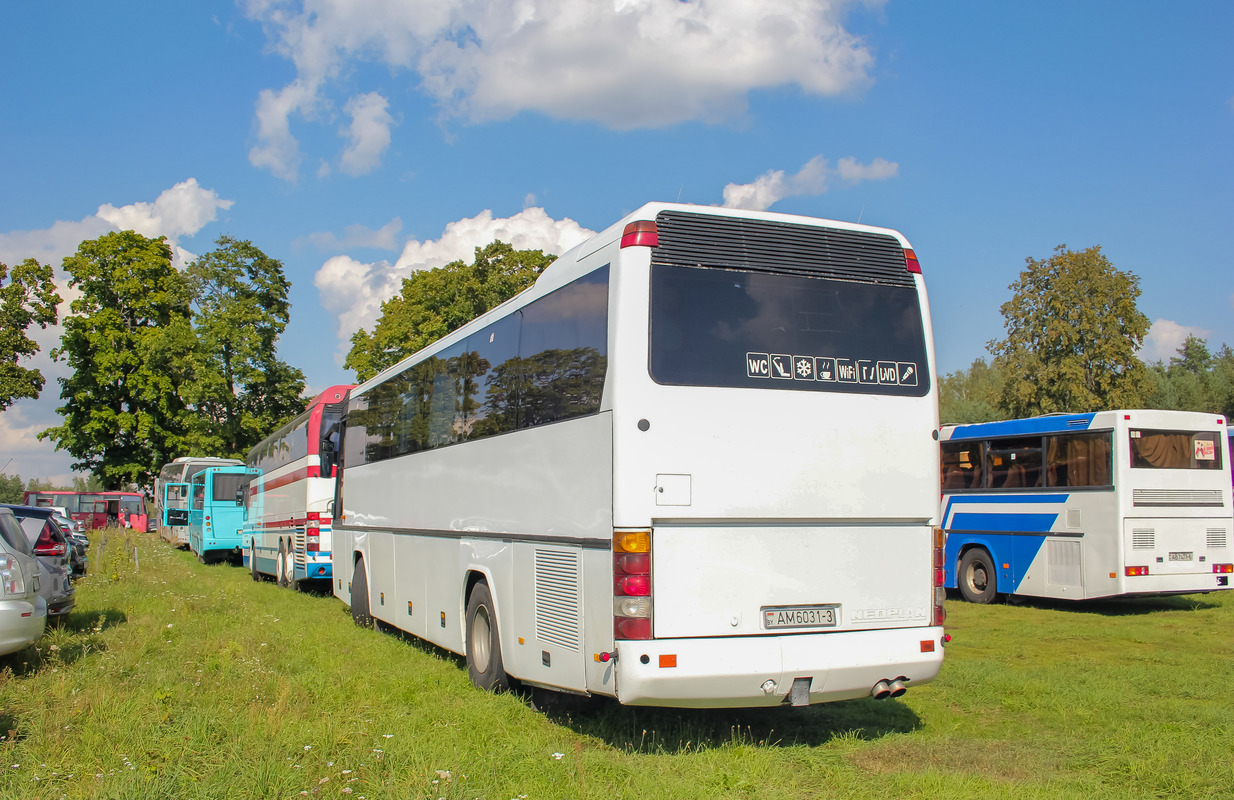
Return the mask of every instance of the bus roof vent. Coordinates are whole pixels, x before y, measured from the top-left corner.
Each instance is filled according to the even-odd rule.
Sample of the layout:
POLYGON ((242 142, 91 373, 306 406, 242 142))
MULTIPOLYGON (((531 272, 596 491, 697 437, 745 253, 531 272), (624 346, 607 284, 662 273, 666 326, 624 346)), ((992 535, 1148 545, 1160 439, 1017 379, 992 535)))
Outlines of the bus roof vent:
POLYGON ((862 283, 914 287, 914 276, 906 268, 905 252, 899 241, 892 235, 800 224, 676 211, 664 211, 657 215, 658 244, 652 251, 652 264, 749 270, 803 275, 862 283))

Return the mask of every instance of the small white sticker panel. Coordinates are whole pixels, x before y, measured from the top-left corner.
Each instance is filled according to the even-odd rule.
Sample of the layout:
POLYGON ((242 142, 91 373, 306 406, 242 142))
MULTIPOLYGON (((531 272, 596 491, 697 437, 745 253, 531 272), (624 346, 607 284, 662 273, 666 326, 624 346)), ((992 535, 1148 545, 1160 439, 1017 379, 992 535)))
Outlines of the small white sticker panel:
MULTIPOLYGON (((746 354, 746 374, 748 378, 806 382, 813 383, 854 384, 858 386, 903 387, 915 388, 920 385, 918 364, 914 362, 852 359, 842 357, 750 352, 746 354)), ((1200 459, 1200 442, 1197 441, 1196 457, 1200 459)))

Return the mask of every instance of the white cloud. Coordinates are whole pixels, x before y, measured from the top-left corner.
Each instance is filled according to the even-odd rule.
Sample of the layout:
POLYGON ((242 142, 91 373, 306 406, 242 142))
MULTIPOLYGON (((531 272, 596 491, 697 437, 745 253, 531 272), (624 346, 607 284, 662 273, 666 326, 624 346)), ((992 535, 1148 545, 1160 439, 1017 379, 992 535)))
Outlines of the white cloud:
POLYGON ((553 220, 542 208, 534 207, 507 218, 494 218, 491 211, 486 210, 476 216, 448 224, 439 239, 422 241, 414 239, 407 241, 399 258, 392 264, 387 261, 365 263, 344 254, 328 259, 315 275, 314 284, 319 290, 322 306, 338 319, 339 361, 349 347, 351 335, 360 328, 371 329, 380 315, 382 302, 398 294, 403 280, 417 270, 435 268, 460 259, 471 261, 476 249, 499 239, 518 249, 540 249, 547 253, 558 254, 583 241, 594 233, 568 218, 553 220))
MULTIPOLYGON (((60 419, 54 412, 54 405, 46 400, 21 400, 0 414, 0 471, 9 476, 20 475, 25 482, 34 477, 50 479, 57 485, 72 486, 71 456, 55 451, 52 443, 37 439, 38 432, 60 423, 60 419)), ((58 397, 58 387, 50 382, 44 389, 44 397, 50 392, 58 397)))
POLYGON ((1190 334, 1206 340, 1211 336, 1211 331, 1193 326, 1187 326, 1165 319, 1158 319, 1153 322, 1138 354, 1141 360, 1151 364, 1160 361, 1168 363, 1170 358, 1177 355, 1178 350, 1190 334))
POLYGON ((724 207, 759 211, 765 210, 785 197, 818 195, 827 191, 829 178, 837 177, 853 185, 864 180, 880 180, 895 176, 898 171, 898 164, 877 157, 870 165, 863 165, 851 157, 842 158, 835 169, 828 166, 828 161, 821 156, 815 156, 802 167, 796 174, 789 176, 782 170, 770 170, 749 184, 729 184, 723 189, 724 207))
POLYGON ((379 165, 381 157, 390 144, 393 119, 387 110, 389 102, 375 91, 351 98, 345 107, 345 112, 352 117, 352 123, 344 130, 348 141, 341 158, 341 170, 351 175, 366 174, 379 165))
POLYGON ((612 0, 603 3, 572 0, 521 0, 515 3, 420 0, 249 0, 247 14, 262 23, 273 49, 294 63, 298 77, 282 89, 261 91, 257 111, 257 144, 250 153, 251 163, 293 181, 301 158, 288 118, 293 114, 309 117, 324 103, 335 81, 354 61, 374 61, 396 74, 409 72, 419 88, 435 99, 445 116, 471 121, 501 120, 527 110, 622 130, 670 125, 690 120, 717 122, 744 115, 750 91, 795 85, 807 94, 828 96, 868 86, 874 58, 866 44, 843 27, 845 12, 859 0, 711 0, 707 2, 669 2, 665 0, 612 0))
POLYGON ((165 236, 175 252, 177 267, 196 258, 193 254, 179 247, 176 241, 183 236, 192 236, 207 224, 216 220, 218 211, 230 209, 235 201, 220 199, 216 191, 202 188, 195 178, 190 178, 162 192, 153 203, 139 202, 117 208, 108 203, 100 206, 96 216, 109 223, 117 230, 132 230, 146 237, 165 236))
POLYGON ((385 250, 394 250, 398 248, 397 237, 402 228, 402 221, 400 217, 396 217, 376 230, 357 224, 346 227, 342 238, 337 237, 333 232, 321 232, 310 234, 306 239, 320 251, 338 251, 357 248, 373 248, 385 250))

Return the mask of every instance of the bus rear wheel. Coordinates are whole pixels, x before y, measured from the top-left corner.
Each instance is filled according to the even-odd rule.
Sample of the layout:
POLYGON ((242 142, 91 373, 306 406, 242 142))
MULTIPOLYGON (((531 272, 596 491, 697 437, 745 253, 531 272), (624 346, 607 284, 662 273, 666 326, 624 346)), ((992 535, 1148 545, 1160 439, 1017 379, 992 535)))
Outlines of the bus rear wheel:
POLYGON ((256 556, 255 543, 251 543, 249 556, 251 576, 254 582, 260 582, 261 576, 258 570, 256 562, 256 556))
POLYGON ((498 626, 490 591, 486 583, 480 582, 475 585, 469 598, 466 611, 467 647, 466 657, 469 677, 475 686, 487 691, 504 691, 510 688, 509 676, 504 671, 498 626))
POLYGON ((354 623, 358 626, 365 627, 372 627, 374 621, 370 613, 367 580, 364 562, 362 558, 355 563, 350 591, 351 610, 354 623))
POLYGON ((993 561, 988 551, 982 548, 973 548, 965 553, 959 564, 958 586, 964 599, 972 603, 987 604, 993 602, 997 595, 997 581, 993 561))
POLYGON ((276 573, 277 585, 281 588, 286 588, 290 585, 288 579, 288 573, 287 569, 288 561, 286 546, 284 542, 280 542, 279 549, 276 559, 276 573))

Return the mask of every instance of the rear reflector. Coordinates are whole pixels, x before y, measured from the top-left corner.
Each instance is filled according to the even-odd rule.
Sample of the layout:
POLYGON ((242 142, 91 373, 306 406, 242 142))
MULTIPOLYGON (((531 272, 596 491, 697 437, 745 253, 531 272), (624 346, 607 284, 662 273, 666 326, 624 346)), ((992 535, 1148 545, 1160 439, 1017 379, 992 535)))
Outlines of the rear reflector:
POLYGON ((620 244, 621 248, 636 246, 643 246, 654 247, 658 246, 658 233, 655 221, 651 220, 641 220, 629 223, 625 226, 620 244))
POLYGON ((914 251, 906 248, 904 251, 907 272, 917 274, 922 274, 922 270, 914 251))

